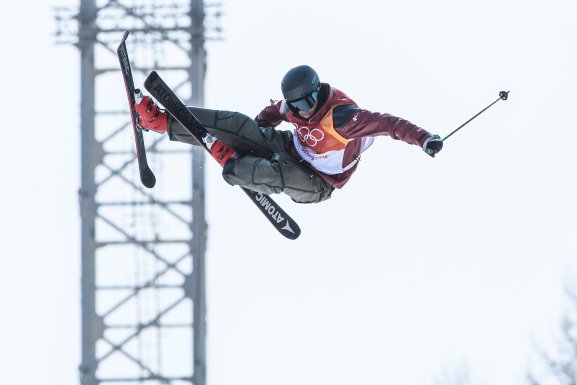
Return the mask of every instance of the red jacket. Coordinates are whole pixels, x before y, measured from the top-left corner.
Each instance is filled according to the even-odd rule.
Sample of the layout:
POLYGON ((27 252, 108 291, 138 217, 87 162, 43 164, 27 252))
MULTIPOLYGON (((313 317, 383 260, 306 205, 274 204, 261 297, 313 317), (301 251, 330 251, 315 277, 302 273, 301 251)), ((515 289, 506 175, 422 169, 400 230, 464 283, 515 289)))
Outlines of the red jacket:
POLYGON ((422 147, 426 139, 430 137, 430 133, 406 120, 387 114, 383 114, 361 109, 347 95, 323 82, 319 96, 319 106, 312 117, 307 120, 289 110, 285 101, 278 101, 263 109, 255 119, 258 125, 262 127, 276 127, 283 121, 289 122, 295 127, 294 134, 295 139, 291 151, 298 159, 303 159, 307 165, 321 177, 335 188, 340 188, 345 185, 357 168, 361 153, 369 147, 374 136, 386 136, 422 147), (327 165, 322 162, 328 162, 328 158, 333 158, 331 164, 327 165), (336 168, 334 161, 340 163, 336 168))

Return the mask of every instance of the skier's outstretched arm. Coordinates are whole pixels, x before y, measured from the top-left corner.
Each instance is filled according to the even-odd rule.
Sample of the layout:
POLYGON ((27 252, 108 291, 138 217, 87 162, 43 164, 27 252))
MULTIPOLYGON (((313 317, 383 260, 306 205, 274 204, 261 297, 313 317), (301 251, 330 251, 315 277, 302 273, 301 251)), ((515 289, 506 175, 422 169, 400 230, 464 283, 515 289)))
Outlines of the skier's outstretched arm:
POLYGON ((342 135, 348 139, 375 136, 389 136, 395 140, 400 140, 406 143, 419 146, 430 155, 438 153, 442 148, 442 143, 436 134, 434 135, 405 119, 386 113, 371 112, 367 110, 357 109, 351 116, 342 129, 342 135))

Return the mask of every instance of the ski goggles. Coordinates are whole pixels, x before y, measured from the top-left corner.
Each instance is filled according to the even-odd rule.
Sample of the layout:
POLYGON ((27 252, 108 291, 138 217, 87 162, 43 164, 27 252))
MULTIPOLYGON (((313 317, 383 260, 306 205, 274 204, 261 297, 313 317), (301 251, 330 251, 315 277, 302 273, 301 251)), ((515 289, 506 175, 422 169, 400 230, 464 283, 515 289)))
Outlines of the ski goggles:
POLYGON ((311 110, 314 106, 318 98, 318 90, 316 90, 304 97, 293 101, 287 101, 287 102, 293 109, 303 111, 307 111, 311 110))

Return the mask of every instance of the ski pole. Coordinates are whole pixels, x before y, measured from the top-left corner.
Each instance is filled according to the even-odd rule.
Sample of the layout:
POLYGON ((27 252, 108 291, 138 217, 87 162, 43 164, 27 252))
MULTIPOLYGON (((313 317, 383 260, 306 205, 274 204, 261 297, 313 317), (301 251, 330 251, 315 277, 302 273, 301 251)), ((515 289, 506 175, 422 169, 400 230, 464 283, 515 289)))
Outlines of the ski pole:
POLYGON ((508 99, 508 95, 510 91, 501 91, 499 94, 499 98, 497 99, 485 108, 468 120, 456 129, 443 138, 442 141, 444 141, 450 137, 482 113, 488 109, 500 100, 506 100, 508 99))

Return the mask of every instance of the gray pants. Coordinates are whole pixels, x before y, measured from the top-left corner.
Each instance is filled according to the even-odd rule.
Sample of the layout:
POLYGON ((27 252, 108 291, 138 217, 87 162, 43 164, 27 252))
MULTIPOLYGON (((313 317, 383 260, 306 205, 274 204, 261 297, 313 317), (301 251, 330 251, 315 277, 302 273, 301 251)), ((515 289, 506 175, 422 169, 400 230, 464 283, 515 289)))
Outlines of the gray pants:
MULTIPOLYGON (((254 191, 269 194, 285 192, 294 202, 303 203, 314 203, 329 199, 334 188, 313 172, 293 158, 287 149, 292 144, 292 133, 288 131, 279 131, 269 127, 259 127, 254 120, 243 114, 236 112, 215 110, 193 107, 187 107, 195 116, 211 135, 235 148, 242 156, 227 163, 223 169, 223 177, 230 185, 238 185, 254 191)), ((176 121, 169 119, 169 136, 171 140, 192 144, 197 144, 196 140, 176 121)))

